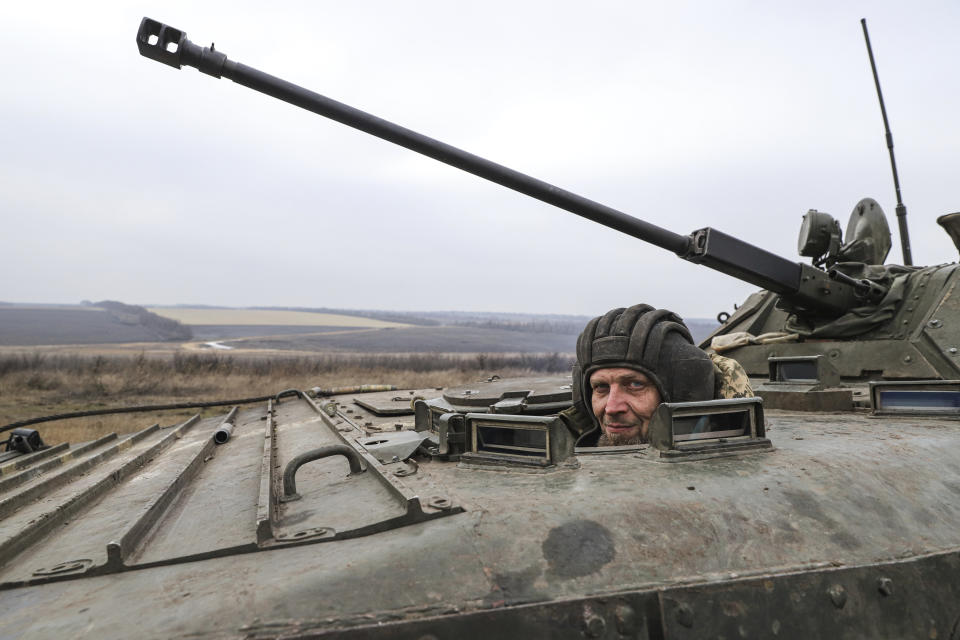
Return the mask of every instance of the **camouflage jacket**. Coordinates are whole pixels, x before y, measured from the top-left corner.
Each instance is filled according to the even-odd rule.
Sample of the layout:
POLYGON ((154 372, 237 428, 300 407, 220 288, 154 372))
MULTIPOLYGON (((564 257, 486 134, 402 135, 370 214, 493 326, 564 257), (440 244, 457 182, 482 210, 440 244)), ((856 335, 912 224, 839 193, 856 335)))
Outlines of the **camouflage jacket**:
POLYGON ((716 354, 709 354, 715 368, 715 385, 714 398, 722 399, 754 397, 754 393, 747 375, 744 369, 736 360, 716 354))

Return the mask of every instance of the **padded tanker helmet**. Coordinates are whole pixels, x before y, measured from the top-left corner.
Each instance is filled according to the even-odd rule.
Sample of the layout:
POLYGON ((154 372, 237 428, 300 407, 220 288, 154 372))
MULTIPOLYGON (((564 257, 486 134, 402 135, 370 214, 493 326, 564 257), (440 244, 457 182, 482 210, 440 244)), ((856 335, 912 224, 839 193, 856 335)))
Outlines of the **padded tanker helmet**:
POLYGON ((623 367, 640 371, 650 379, 659 391, 662 402, 680 402, 710 400, 714 396, 714 368, 709 356, 694 344, 688 329, 681 318, 672 312, 641 304, 626 308, 618 308, 590 321, 577 340, 577 360, 573 372, 573 399, 575 404, 580 404, 591 417, 596 430, 600 426, 591 408, 590 375, 598 369, 623 367))

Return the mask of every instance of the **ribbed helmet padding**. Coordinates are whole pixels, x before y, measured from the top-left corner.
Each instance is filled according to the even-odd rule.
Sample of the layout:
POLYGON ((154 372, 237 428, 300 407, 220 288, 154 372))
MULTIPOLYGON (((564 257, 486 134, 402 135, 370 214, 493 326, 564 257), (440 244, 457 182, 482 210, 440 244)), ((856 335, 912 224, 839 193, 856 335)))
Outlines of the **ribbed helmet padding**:
POLYGON ((635 369, 645 374, 657 388, 663 402, 681 402, 712 399, 714 384, 712 363, 707 355, 694 345, 689 331, 679 316, 669 310, 655 309, 645 303, 626 308, 618 308, 590 321, 577 339, 577 360, 573 373, 573 401, 581 405, 593 418, 595 429, 600 428, 591 409, 590 375, 598 369, 620 367, 635 369))

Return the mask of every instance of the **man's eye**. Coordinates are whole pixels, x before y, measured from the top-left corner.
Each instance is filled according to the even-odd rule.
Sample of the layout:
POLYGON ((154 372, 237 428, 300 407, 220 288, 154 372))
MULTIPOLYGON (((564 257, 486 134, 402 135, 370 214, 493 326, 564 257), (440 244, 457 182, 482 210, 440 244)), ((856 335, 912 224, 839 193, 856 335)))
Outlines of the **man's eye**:
POLYGON ((608 385, 600 384, 595 386, 594 386, 592 390, 595 393, 605 393, 608 391, 609 387, 608 385))
POLYGON ((634 380, 629 382, 628 385, 630 389, 638 390, 646 388, 646 383, 639 381, 634 380))

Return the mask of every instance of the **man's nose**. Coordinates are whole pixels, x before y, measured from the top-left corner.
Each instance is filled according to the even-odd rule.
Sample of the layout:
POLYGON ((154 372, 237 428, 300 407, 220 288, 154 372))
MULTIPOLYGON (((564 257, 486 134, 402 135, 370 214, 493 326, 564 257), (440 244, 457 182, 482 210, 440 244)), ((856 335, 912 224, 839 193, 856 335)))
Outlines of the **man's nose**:
POLYGON ((619 385, 611 385, 605 408, 606 413, 621 413, 627 411, 626 395, 619 385))

